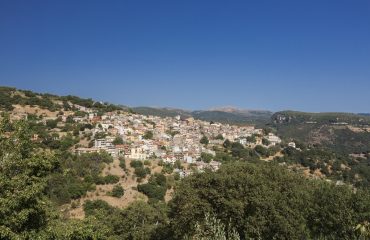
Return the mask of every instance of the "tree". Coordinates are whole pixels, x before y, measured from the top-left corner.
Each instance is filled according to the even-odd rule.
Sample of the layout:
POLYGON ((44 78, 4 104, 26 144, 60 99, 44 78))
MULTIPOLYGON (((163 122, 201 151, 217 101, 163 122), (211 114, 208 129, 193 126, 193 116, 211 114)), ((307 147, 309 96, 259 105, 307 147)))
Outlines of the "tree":
POLYGON ((57 126, 58 121, 56 120, 47 120, 46 122, 46 126, 50 129, 56 128, 57 126))
POLYGON ((122 138, 123 137, 118 136, 114 139, 113 144, 116 145, 123 144, 124 142, 122 138))
POLYGON ((215 138, 217 140, 224 140, 224 138, 222 134, 218 134, 215 138))
POLYGON ((122 186, 120 185, 115 185, 112 190, 111 195, 111 196, 115 197, 120 198, 124 195, 124 190, 122 186))
POLYGON ((197 236, 198 230, 197 224, 201 226, 200 229, 207 229, 202 226, 205 214, 210 213, 224 225, 235 229, 242 239, 356 239, 360 236, 366 234, 366 228, 370 213, 370 191, 358 189, 355 194, 351 188, 344 186, 339 187, 324 181, 308 181, 303 176, 291 172, 277 165, 259 162, 254 164, 242 162, 236 162, 232 164, 224 164, 218 172, 208 172, 193 175, 182 180, 178 187, 170 204, 170 214, 172 234, 175 239, 181 239, 185 236, 197 236), (364 230, 356 230, 356 226, 360 226, 364 230))
POLYGON ((145 139, 153 139, 153 132, 151 131, 146 131, 143 137, 145 139))
POLYGON ((116 233, 121 236, 119 239, 146 240, 153 239, 162 239, 164 238, 154 236, 158 233, 158 229, 162 226, 166 226, 167 222, 168 222, 164 207, 155 205, 153 206, 141 201, 137 201, 130 205, 125 209, 124 209, 120 215, 120 217, 116 223, 114 223, 116 233))
POLYGON ((262 144, 266 146, 270 145, 270 141, 268 139, 264 138, 262 140, 262 144))
POLYGON ((251 143, 256 143, 256 136, 254 135, 250 136, 248 136, 247 139, 248 142, 251 143))
POLYGON ((209 214, 210 213, 206 213, 204 221, 195 225, 195 231, 192 237, 186 236, 185 239, 194 240, 211 240, 215 239, 220 240, 240 240, 240 236, 234 228, 232 229, 227 229, 225 225, 218 219, 214 216, 209 214))
POLYGON ((231 144, 230 140, 226 139, 223 144, 223 147, 227 149, 231 147, 231 144))
POLYGON ((201 157, 200 157, 202 161, 208 163, 212 161, 213 157, 213 155, 211 154, 207 154, 209 153, 202 152, 201 155, 201 157))
POLYGON ((255 147, 255 151, 259 154, 265 157, 268 157, 269 155, 269 153, 268 149, 260 145, 258 145, 255 147))
POLYGON ((201 144, 208 145, 209 143, 209 141, 207 137, 205 136, 203 136, 200 141, 201 144))
POLYGON ((0 220, 0 239, 13 239, 28 238, 33 239, 32 235, 36 234, 46 226, 47 220, 47 205, 43 197, 43 193, 47 184, 47 177, 55 164, 53 156, 39 151, 33 151, 33 146, 30 140, 30 134, 28 126, 26 122, 22 121, 11 123, 8 118, 4 118, 0 124, 0 220), (6 132, 10 125, 13 130, 12 132, 6 132))

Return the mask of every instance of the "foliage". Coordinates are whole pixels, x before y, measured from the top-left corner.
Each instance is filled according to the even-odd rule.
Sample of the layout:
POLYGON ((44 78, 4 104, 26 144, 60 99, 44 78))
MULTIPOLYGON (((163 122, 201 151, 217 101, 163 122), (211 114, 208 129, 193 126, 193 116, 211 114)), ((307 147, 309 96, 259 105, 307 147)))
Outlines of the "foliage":
POLYGON ((99 200, 94 201, 87 201, 84 206, 86 215, 90 218, 94 217, 98 222, 96 225, 104 229, 108 227, 110 239, 129 239, 138 240, 161 239, 165 239, 161 233, 167 228, 168 220, 166 212, 166 206, 162 204, 150 204, 140 201, 135 202, 133 203, 123 210, 109 206, 106 202, 99 200))
POLYGON ((146 131, 144 135, 143 136, 144 139, 153 139, 153 132, 151 131, 146 131))
POLYGON ((103 185, 108 184, 114 184, 119 182, 119 176, 114 175, 110 175, 110 174, 108 175, 103 177, 101 176, 95 176, 94 181, 95 184, 103 185))
POLYGON ((143 162, 139 160, 133 160, 130 162, 130 166, 133 168, 136 168, 143 167, 143 162))
POLYGON ((208 145, 209 143, 209 141, 207 137, 205 136, 203 136, 200 141, 201 144, 208 145))
POLYGON ((54 166, 55 162, 52 156, 42 152, 33 151, 33 146, 30 140, 30 136, 27 124, 22 121, 11 123, 8 118, 4 118, 0 124, 0 220, 0 239, 18 239, 27 238, 41 230, 46 226, 47 218, 47 206, 42 196, 46 186, 47 178, 54 166), (13 131, 8 132, 9 128, 13 131))
POLYGON ((142 192, 143 193, 149 197, 149 199, 163 200, 167 190, 167 181, 166 177, 162 174, 158 174, 156 173, 150 178, 147 184, 144 184, 138 185, 138 191, 142 192))
POLYGON ((124 157, 120 157, 119 160, 120 161, 119 166, 123 169, 121 170, 127 171, 127 169, 125 159, 124 157))
POLYGON ((104 167, 104 163, 111 163, 113 160, 111 156, 105 152, 76 155, 66 152, 60 152, 56 154, 56 158, 59 159, 59 165, 53 172, 48 180, 46 192, 50 199, 58 204, 62 204, 70 202, 71 199, 76 199, 84 195, 87 191, 95 189, 95 184, 102 184, 115 183, 119 181, 119 176, 110 176, 102 177, 100 174, 104 167))
POLYGON ((113 188, 111 193, 109 194, 112 196, 118 198, 122 197, 124 194, 124 190, 122 186, 120 185, 115 185, 113 188))
POLYGON ((208 213, 206 213, 204 220, 201 224, 197 222, 194 233, 191 237, 187 236, 186 235, 185 239, 200 240, 211 240, 215 239, 220 240, 240 240, 240 236, 239 235, 236 231, 235 229, 226 229, 225 225, 218 219, 214 216, 213 216, 208 213))
POLYGON ((146 167, 145 169, 143 162, 139 160, 132 160, 130 164, 130 166, 134 168, 134 173, 138 178, 139 181, 147 176, 147 174, 150 174, 150 168, 146 167))
POLYGON ((202 152, 201 155, 200 159, 204 162, 208 163, 212 161, 213 157, 213 155, 211 154, 207 154, 209 153, 202 152))
POLYGON ((124 142, 122 138, 123 137, 118 136, 114 139, 113 144, 116 145, 123 144, 124 142))
POLYGON ((319 181, 308 181, 299 175, 289 172, 281 167, 266 163, 253 164, 238 162, 231 164, 226 164, 217 172, 209 172, 194 175, 183 180, 178 187, 170 206, 170 214, 172 234, 177 240, 188 234, 196 234, 196 224, 202 222, 206 213, 211 213, 224 224, 235 228, 241 239, 286 239, 288 235, 290 239, 324 238, 335 239, 352 239, 359 235, 355 232, 355 226, 360 223, 364 223, 369 217, 370 211, 369 192, 360 190, 355 193, 349 188, 345 186, 338 187, 332 184, 319 181))
POLYGON ((163 163, 162 173, 167 174, 171 174, 173 172, 174 168, 173 164, 169 163, 163 163))
POLYGON ((222 134, 218 134, 215 138, 217 140, 224 140, 224 136, 223 138, 222 134))

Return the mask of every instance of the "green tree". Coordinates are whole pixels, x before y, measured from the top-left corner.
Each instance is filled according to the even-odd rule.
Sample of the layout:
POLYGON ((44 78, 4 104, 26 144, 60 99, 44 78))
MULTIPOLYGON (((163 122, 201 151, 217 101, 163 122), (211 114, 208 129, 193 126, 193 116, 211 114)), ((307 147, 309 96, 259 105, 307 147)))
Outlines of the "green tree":
POLYGON ((209 141, 207 137, 205 136, 203 136, 200 141, 201 144, 208 145, 209 143, 209 141))
POLYGON ((118 136, 114 139, 113 144, 116 145, 123 144, 124 142, 122 138, 123 137, 118 136))
POLYGON ((366 233, 366 225, 370 216, 370 191, 358 189, 356 193, 347 186, 339 187, 323 181, 308 181, 303 176, 296 174, 276 165, 267 163, 253 163, 236 162, 232 164, 224 164, 218 172, 206 172, 188 177, 181 181, 170 204, 170 214, 172 234, 175 239, 182 239, 185 235, 192 236, 197 233, 197 223, 203 223, 205 213, 211 213, 225 225, 236 229, 242 239, 356 239, 366 233), (363 232, 355 229, 359 225, 363 232))
POLYGON ((153 139, 153 132, 151 131, 146 131, 143 137, 145 139, 153 139))
POLYGON ((11 123, 7 117, 0 122, 0 219, 0 239, 16 239, 29 238, 44 228, 47 223, 47 205, 43 196, 47 183, 47 177, 54 166, 53 156, 39 151, 33 151, 33 146, 30 140, 30 133, 26 122, 22 121, 11 123), (9 126, 14 130, 8 133, 9 126))
POLYGON ((224 138, 222 134, 218 134, 215 138, 217 140, 224 140, 224 138))
POLYGON ((58 121, 56 120, 47 120, 46 122, 46 126, 50 129, 56 128, 57 126, 58 121))
POLYGON ((116 230, 121 237, 120 239, 144 240, 155 239, 164 239, 160 237, 155 237, 158 233, 158 229, 162 226, 166 226, 168 222, 167 217, 164 210, 162 206, 153 206, 148 204, 144 202, 139 201, 132 204, 124 210, 121 215, 121 220, 117 224, 116 230))
POLYGON ((122 186, 120 185, 115 185, 112 190, 111 195, 111 196, 119 198, 123 196, 124 194, 124 190, 122 186))
POLYGON ((270 145, 270 141, 268 139, 264 138, 262 140, 262 144, 266 146, 270 145))
POLYGON ((206 213, 204 221, 201 223, 197 223, 195 227, 195 231, 193 235, 191 237, 186 235, 185 239, 194 240, 215 240, 213 239, 222 240, 240 240, 240 236, 239 235, 235 229, 227 229, 225 225, 218 219, 214 216, 209 214, 210 213, 206 213))
POLYGON ((230 140, 226 139, 223 144, 223 147, 227 149, 231 147, 231 144, 230 140))
POLYGON ((209 153, 202 152, 201 155, 200 159, 205 162, 207 163, 211 162, 213 158, 214 158, 212 154, 207 154, 209 153))

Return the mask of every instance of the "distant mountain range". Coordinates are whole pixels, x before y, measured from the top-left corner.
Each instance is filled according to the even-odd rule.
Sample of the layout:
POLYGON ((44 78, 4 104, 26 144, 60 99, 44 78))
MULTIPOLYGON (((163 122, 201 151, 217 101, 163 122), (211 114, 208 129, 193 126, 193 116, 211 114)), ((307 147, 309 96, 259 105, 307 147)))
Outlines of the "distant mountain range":
POLYGON ((164 117, 173 117, 179 115, 183 118, 193 117, 193 118, 205 121, 211 121, 224 123, 235 124, 247 124, 266 123, 270 121, 273 112, 269 111, 261 110, 249 110, 241 109, 230 107, 218 108, 207 110, 187 111, 187 110, 168 108, 142 107, 135 107, 131 109, 135 112, 145 115, 150 115, 164 117))

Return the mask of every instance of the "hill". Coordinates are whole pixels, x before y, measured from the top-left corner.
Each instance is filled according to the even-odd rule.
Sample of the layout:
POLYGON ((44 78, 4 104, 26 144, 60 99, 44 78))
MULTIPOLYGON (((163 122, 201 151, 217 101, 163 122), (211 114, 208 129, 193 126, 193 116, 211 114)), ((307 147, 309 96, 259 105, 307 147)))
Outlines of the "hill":
POLYGON ((184 118, 192 117, 199 120, 209 121, 232 124, 263 124, 269 122, 272 112, 268 111, 256 110, 247 110, 232 108, 225 108, 206 110, 189 111, 178 109, 164 108, 142 107, 134 107, 132 110, 140 114, 146 115, 150 115, 164 117, 174 117, 178 115, 184 118))
POLYGON ((145 115, 149 115, 163 117, 174 117, 179 115, 184 118, 187 118, 192 116, 191 112, 184 110, 180 109, 168 108, 163 108, 147 107, 141 106, 143 107, 133 107, 132 110, 137 113, 140 114, 145 115))
POLYGON ((82 98, 75 96, 70 95, 64 96, 59 96, 51 94, 45 93, 37 93, 27 90, 22 90, 11 87, 0 86, 0 110, 7 111, 12 111, 20 106, 24 108, 25 106, 36 107, 43 110, 47 110, 51 112, 64 111, 82 111, 86 108, 97 110, 101 113, 113 111, 118 110, 124 110, 124 108, 107 102, 102 102, 96 101, 90 98, 82 98))
POLYGON ((349 113, 312 113, 289 111, 282 111, 274 114, 271 119, 272 124, 276 129, 278 134, 288 141, 295 140, 313 145, 322 145, 335 151, 348 154, 353 153, 357 153, 369 151, 370 147, 370 117, 349 113))

